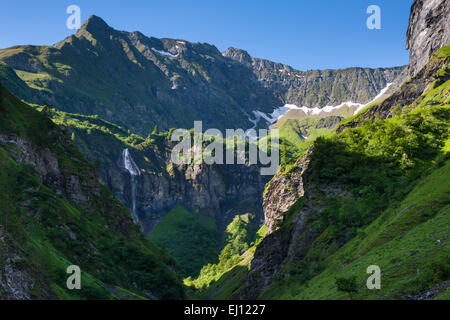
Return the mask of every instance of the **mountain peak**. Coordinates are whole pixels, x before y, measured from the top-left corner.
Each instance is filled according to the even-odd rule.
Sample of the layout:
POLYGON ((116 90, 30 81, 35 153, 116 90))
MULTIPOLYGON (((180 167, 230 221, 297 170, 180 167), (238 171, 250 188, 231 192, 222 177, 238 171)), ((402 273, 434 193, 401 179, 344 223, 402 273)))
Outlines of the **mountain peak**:
POLYGON ((247 51, 240 49, 235 48, 233 47, 229 47, 226 51, 221 54, 224 56, 248 65, 251 65, 252 62, 252 58, 247 51))
POLYGON ((103 31, 108 30, 110 29, 109 25, 101 18, 95 15, 91 15, 83 24, 80 28, 80 30, 86 30, 92 33, 95 32, 103 31))

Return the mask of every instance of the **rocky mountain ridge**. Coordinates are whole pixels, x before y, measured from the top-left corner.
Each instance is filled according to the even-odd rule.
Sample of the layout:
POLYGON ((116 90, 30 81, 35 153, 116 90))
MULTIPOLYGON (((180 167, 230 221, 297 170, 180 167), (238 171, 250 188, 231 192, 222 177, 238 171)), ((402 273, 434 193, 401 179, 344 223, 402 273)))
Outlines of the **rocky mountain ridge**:
POLYGON ((258 81, 275 94, 277 98, 281 100, 283 104, 292 104, 300 107, 304 106, 310 108, 330 106, 335 106, 348 101, 364 104, 372 100, 389 83, 400 83, 405 79, 404 66, 391 68, 379 68, 375 69, 365 68, 351 68, 332 70, 316 70, 300 71, 286 65, 258 58, 253 58, 245 50, 230 48, 225 51, 223 55, 247 66, 257 77, 258 81))
POLYGON ((174 39, 159 39, 145 36, 139 32, 117 31, 110 27, 99 17, 91 16, 76 33, 53 46, 17 46, 0 50, 0 61, 6 63, 0 73, 0 80, 15 94, 26 101, 39 104, 50 104, 63 111, 88 115, 97 114, 101 117, 145 136, 149 133, 155 124, 165 130, 174 127, 192 128, 194 120, 203 120, 205 126, 219 128, 250 128, 252 124, 249 118, 255 110, 269 113, 286 103, 317 107, 349 101, 364 103, 376 96, 388 83, 392 82, 402 74, 403 67, 381 69, 353 68, 338 70, 315 70, 302 72, 285 65, 251 57, 244 51, 231 48, 222 53, 213 45, 174 39))

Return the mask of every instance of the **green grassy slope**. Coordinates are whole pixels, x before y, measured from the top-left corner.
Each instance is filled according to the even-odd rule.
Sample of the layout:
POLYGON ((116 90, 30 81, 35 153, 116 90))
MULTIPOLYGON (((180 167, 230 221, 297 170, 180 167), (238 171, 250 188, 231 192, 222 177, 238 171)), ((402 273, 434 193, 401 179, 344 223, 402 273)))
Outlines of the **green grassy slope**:
POLYGON ((166 214, 156 226, 149 232, 149 239, 156 244, 166 249, 177 261, 177 271, 184 276, 196 276, 203 265, 215 261, 220 247, 219 242, 219 234, 214 217, 202 213, 190 212, 180 205, 176 205, 170 212, 166 214))
MULTIPOLYGON (((47 108, 46 112, 53 122, 65 130, 77 147, 87 159, 91 163, 104 169, 106 169, 116 165, 117 158, 125 148, 133 148, 133 154, 138 165, 143 172, 161 173, 166 174, 166 164, 164 160, 170 150, 168 146, 169 132, 153 132, 144 138, 121 127, 100 118, 96 115, 90 116, 68 113, 51 108, 47 108)), ((45 107, 33 105, 36 110, 43 111, 45 107)))
MULTIPOLYGON (((449 187, 450 115, 450 70, 448 64, 450 53, 448 48, 443 48, 432 57, 430 63, 439 58, 441 67, 426 91, 410 105, 397 107, 393 118, 361 122, 359 126, 330 137, 316 139, 308 170, 304 177, 308 196, 300 199, 285 215, 279 230, 269 235, 256 250, 280 250, 271 244, 282 242, 293 230, 297 213, 307 214, 307 228, 297 239, 291 239, 298 248, 306 245, 306 251, 299 256, 286 256, 270 287, 258 295, 264 299, 347 299, 348 295, 337 290, 336 278, 356 277, 358 290, 354 297, 361 299, 408 299, 431 292, 429 297, 448 298, 449 264, 449 219, 450 191, 449 187), (365 269, 372 264, 380 266, 382 274, 382 290, 366 290, 365 281, 369 276, 365 269), (312 238, 311 242, 303 242, 303 238, 312 238)), ((213 293, 210 297, 234 297, 245 289, 249 265, 237 266, 218 280, 224 290, 213 293)), ((280 167, 280 173, 289 177, 293 166, 280 167)))
POLYGON ((422 293, 426 290, 450 279, 450 160, 420 181, 417 185, 399 205, 389 207, 372 223, 361 231, 361 236, 356 237, 321 263, 327 266, 322 272, 305 283, 297 282, 295 277, 289 277, 273 286, 261 295, 261 298, 276 299, 348 299, 347 294, 338 291, 334 280, 339 277, 357 276, 358 290, 355 299, 390 299, 411 298, 422 293), (365 284, 367 279, 366 268, 371 265, 377 265, 381 268, 382 290, 368 290, 365 284))
POLYGON ((221 250, 217 264, 209 263, 202 268, 198 277, 189 277, 183 282, 188 286, 200 291, 200 296, 204 296, 206 294, 202 290, 207 289, 223 276, 227 272, 232 269, 235 265, 240 264, 246 257, 245 252, 253 246, 260 240, 261 236, 257 231, 258 223, 253 216, 248 214, 244 215, 237 215, 227 227, 224 237, 223 249, 221 250))
POLYGON ((183 291, 180 279, 167 267, 175 265, 173 259, 144 238, 133 224, 128 211, 106 188, 98 184, 93 165, 86 161, 62 130, 43 114, 22 103, 0 86, 0 134, 23 139, 30 142, 38 158, 42 152, 56 155, 58 163, 60 179, 79 178, 82 190, 89 198, 82 206, 60 194, 57 186, 41 180, 33 166, 13 161, 11 154, 16 155, 20 151, 14 143, 2 143, 0 148, 0 231, 2 235, 0 267, 11 267, 9 260, 11 251, 16 257, 11 266, 16 272, 25 271, 31 279, 37 279, 34 286, 25 289, 30 298, 91 299, 132 298, 148 297, 143 292, 150 292, 154 298, 183 298, 183 291), (82 271, 82 289, 71 291, 66 288, 66 267, 73 264, 79 265, 82 271))
MULTIPOLYGON (((303 259, 286 263, 270 288, 261 294, 259 298, 292 299, 338 299, 347 298, 347 294, 337 291, 336 278, 349 278, 355 275, 359 286, 355 297, 362 299, 386 299, 409 298, 435 290, 433 297, 448 285, 450 278, 448 237, 450 233, 449 220, 450 191, 449 186, 449 141, 450 119, 449 90, 450 86, 448 61, 449 51, 445 46, 431 58, 429 64, 440 61, 442 67, 433 77, 434 81, 421 96, 410 105, 395 107, 395 117, 383 120, 365 121, 359 127, 348 129, 336 136, 326 139, 319 139, 315 144, 308 181, 313 184, 337 185, 351 194, 324 200, 310 201, 307 205, 321 207, 320 213, 309 217, 315 239, 303 259), (366 268, 371 265, 380 265, 383 277, 383 289, 371 291, 365 288, 366 268)), ((292 222, 292 218, 298 211, 298 207, 288 214, 279 232, 287 232, 292 222)))
POLYGON ((281 156, 281 165, 286 166, 292 164, 297 160, 299 156, 305 152, 308 148, 312 146, 315 140, 320 137, 324 137, 333 134, 335 128, 343 117, 336 116, 332 116, 321 118, 313 116, 301 119, 282 119, 276 123, 274 127, 279 129, 280 146, 281 156))

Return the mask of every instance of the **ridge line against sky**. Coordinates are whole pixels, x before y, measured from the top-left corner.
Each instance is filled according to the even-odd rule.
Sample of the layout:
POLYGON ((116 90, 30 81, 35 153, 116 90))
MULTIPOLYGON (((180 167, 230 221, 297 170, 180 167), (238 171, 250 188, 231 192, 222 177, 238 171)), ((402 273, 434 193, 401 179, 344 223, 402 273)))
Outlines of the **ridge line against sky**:
POLYGON ((348 67, 390 67, 408 64, 409 54, 406 48, 406 33, 412 0, 345 0, 339 1, 331 0, 265 1, 248 0, 244 1, 230 0, 226 2, 205 0, 173 0, 169 2, 136 0, 125 2, 114 1, 62 0, 48 0, 39 2, 17 1, 4 3, 0 12, 0 49, 16 45, 51 45, 62 40, 76 31, 66 29, 67 7, 74 4, 81 8, 81 18, 84 22, 90 15, 94 14, 102 18, 108 25, 117 30, 138 31, 149 37, 182 39, 192 42, 205 42, 216 46, 221 51, 225 51, 229 46, 245 50, 252 56, 289 65, 298 70, 347 68, 348 67), (369 15, 365 12, 370 5, 378 5, 381 9, 381 30, 369 30, 365 24, 369 15))

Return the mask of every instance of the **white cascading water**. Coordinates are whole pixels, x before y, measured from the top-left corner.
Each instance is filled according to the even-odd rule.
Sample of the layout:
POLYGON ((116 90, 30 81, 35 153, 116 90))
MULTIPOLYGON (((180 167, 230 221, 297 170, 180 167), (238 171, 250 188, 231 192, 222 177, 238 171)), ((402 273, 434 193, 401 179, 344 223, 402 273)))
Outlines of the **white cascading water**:
POLYGON ((125 169, 130 173, 131 179, 131 187, 132 209, 132 215, 134 223, 137 224, 139 223, 139 219, 137 214, 136 211, 136 176, 140 175, 141 174, 139 169, 136 164, 131 157, 128 148, 123 150, 122 155, 125 169))

